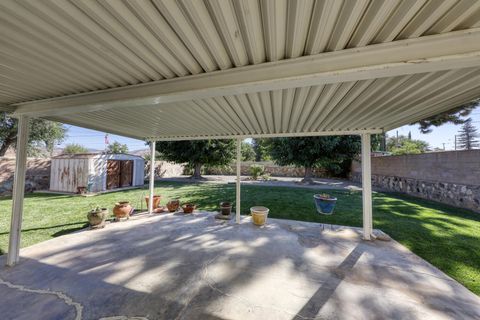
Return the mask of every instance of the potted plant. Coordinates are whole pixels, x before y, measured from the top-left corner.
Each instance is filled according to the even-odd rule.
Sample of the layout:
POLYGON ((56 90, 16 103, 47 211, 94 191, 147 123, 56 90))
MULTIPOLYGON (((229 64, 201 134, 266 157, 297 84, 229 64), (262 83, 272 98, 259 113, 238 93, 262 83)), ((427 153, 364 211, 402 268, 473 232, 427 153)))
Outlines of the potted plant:
POLYGON ((187 214, 192 214, 196 207, 195 204, 191 203, 186 203, 182 205, 183 212, 187 214))
POLYGON ((229 202, 221 202, 220 205, 220 211, 221 215, 225 216, 229 216, 231 214, 232 204, 229 202))
MULTIPOLYGON (((161 196, 162 195, 154 195, 153 198, 153 209, 158 208, 160 206, 161 196)), ((149 207, 149 196, 146 196, 145 199, 147 207, 148 209, 149 207)))
POLYGON ((316 208, 318 213, 323 214, 332 214, 336 204, 337 200, 337 198, 325 193, 321 194, 315 194, 314 196, 314 200, 316 208))
POLYGON ((255 225, 262 226, 266 223, 269 210, 268 208, 261 206, 250 207, 251 217, 252 215, 252 221, 255 225))
POLYGON ((96 207, 89 211, 87 215, 87 218, 92 229, 100 228, 104 228, 106 219, 108 216, 108 209, 106 208, 101 208, 97 205, 96 207))
POLYGON ((169 212, 175 212, 179 209, 180 203, 179 199, 172 199, 174 200, 170 200, 167 204, 167 208, 169 212))
POLYGON ((131 213, 133 210, 132 206, 131 206, 129 201, 121 201, 117 203, 116 203, 113 209, 113 212, 117 221, 121 219, 122 218, 129 218, 131 213))

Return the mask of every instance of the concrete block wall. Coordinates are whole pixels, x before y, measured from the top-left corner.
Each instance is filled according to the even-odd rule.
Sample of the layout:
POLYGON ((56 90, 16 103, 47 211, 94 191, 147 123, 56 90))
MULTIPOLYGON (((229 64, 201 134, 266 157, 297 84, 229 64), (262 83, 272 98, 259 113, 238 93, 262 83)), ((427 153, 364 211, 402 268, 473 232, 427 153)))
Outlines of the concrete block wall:
MULTIPOLYGON (((400 192, 443 203, 480 212, 480 150, 471 150, 467 151, 453 151, 429 153, 414 155, 372 157, 372 185, 390 191, 400 192)), ((360 162, 354 162, 352 166, 351 179, 355 181, 361 181, 361 166, 360 162)))

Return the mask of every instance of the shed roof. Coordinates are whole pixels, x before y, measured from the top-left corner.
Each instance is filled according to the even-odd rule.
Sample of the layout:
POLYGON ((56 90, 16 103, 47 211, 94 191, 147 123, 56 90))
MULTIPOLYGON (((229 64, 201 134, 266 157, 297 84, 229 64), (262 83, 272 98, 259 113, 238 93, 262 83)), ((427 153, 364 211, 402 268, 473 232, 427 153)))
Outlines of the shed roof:
POLYGON ((141 139, 199 139, 209 137, 284 136, 370 132, 388 130, 439 113, 480 96, 480 2, 472 0, 390 0, 324 1, 244 0, 175 1, 171 0, 137 1, 23 1, 6 0, 0 3, 0 34, 2 41, 1 55, 0 100, 3 108, 17 115, 30 115, 141 139))
POLYGON ((123 154, 114 154, 94 153, 78 153, 76 154, 61 154, 51 158, 54 159, 74 159, 85 158, 106 157, 113 158, 118 157, 139 158, 143 159, 143 157, 136 155, 121 153, 123 154))

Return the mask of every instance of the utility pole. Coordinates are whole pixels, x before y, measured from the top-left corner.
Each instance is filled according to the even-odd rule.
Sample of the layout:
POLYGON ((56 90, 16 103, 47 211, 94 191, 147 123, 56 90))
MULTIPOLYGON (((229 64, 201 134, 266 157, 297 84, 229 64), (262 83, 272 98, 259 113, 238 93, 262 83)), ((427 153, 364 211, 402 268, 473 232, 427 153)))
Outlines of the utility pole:
POLYGON ((454 142, 455 140, 454 144, 455 146, 455 150, 457 150, 457 135, 454 136, 454 142))

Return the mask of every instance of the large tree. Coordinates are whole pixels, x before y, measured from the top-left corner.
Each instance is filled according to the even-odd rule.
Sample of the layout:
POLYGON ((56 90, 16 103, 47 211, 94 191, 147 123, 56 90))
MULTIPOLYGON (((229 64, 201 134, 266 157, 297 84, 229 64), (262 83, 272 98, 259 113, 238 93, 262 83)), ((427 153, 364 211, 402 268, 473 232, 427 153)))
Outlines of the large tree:
POLYGON ((126 144, 122 144, 117 141, 112 142, 114 143, 108 145, 107 149, 107 153, 116 154, 124 154, 129 152, 128 147, 126 144))
POLYGON ((357 136, 331 136, 327 137, 283 138, 272 139, 270 143, 270 154, 275 163, 282 165, 293 165, 306 168, 303 181, 308 183, 312 182, 312 172, 313 168, 320 167, 325 168, 330 174, 338 176, 345 176, 348 172, 352 159, 360 152, 361 147, 360 138, 357 136))
POLYGON ((480 98, 477 99, 456 107, 450 110, 422 120, 417 122, 420 126, 419 130, 423 133, 429 133, 432 131, 432 127, 437 127, 446 123, 452 123, 457 125, 465 123, 465 119, 474 109, 480 105, 480 98))
POLYGON ((165 160, 177 163, 185 163, 192 167, 194 171, 192 178, 199 179, 201 178, 201 169, 203 165, 215 166, 220 165, 227 165, 232 161, 235 155, 235 148, 236 144, 234 140, 194 140, 190 141, 165 141, 156 143, 156 150, 161 153, 161 158, 165 160))
POLYGON ((480 144, 478 139, 479 135, 476 128, 475 127, 472 123, 472 119, 468 118, 462 126, 462 127, 459 132, 459 134, 457 140, 457 144, 460 149, 470 150, 476 148, 478 148, 480 144))
POLYGON ((265 138, 254 138, 256 139, 252 139, 252 146, 254 150, 255 154, 255 161, 258 161, 257 162, 270 160, 269 148, 269 144, 271 139, 265 138))
MULTIPOLYGON (((28 154, 31 155, 38 154, 39 150, 46 150, 50 155, 53 151, 55 144, 61 143, 64 139, 66 135, 66 129, 60 123, 39 119, 32 119, 29 124, 30 131, 28 143, 28 154)), ((17 120, 2 112, 0 115, 0 156, 4 156, 7 150, 11 147, 16 147, 17 129, 17 120)))
POLYGON ((253 144, 243 141, 242 140, 241 149, 241 155, 242 161, 255 161, 256 155, 256 154, 252 145, 253 144))

